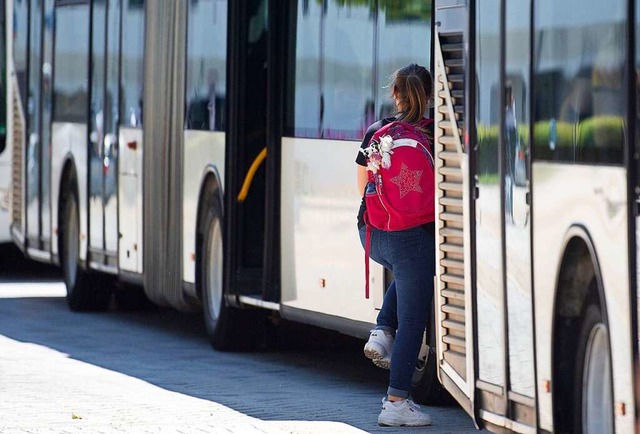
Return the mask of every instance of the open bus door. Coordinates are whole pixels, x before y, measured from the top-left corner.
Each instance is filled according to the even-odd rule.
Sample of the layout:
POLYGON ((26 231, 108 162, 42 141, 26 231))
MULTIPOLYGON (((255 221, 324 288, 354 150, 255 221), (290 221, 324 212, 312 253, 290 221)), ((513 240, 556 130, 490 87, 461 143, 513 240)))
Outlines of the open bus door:
POLYGON ((434 95, 435 143, 437 182, 436 196, 439 212, 436 218, 436 227, 439 238, 437 243, 440 251, 436 268, 435 302, 438 367, 439 380, 470 415, 474 415, 474 355, 473 340, 467 341, 466 336, 473 336, 473 322, 471 282, 470 246, 469 173, 468 169, 469 157, 465 142, 466 118, 465 96, 467 83, 465 79, 465 42, 468 38, 468 11, 465 5, 454 0, 436 2, 434 45, 434 65, 435 87, 434 95))
POLYGON ((266 0, 245 0, 229 3, 229 34, 240 36, 229 40, 228 126, 227 131, 224 214, 225 230, 225 279, 225 293, 236 301, 274 308, 279 300, 279 171, 280 139, 282 135, 282 80, 284 60, 286 6, 266 0))
POLYGON ((439 209, 437 223, 440 251, 436 280, 439 379, 479 426, 528 430, 535 425, 535 385, 531 280, 528 157, 525 143, 520 143, 516 121, 525 128, 529 123, 527 89, 529 73, 528 43, 520 43, 521 56, 515 56, 513 47, 499 43, 512 26, 525 26, 523 34, 528 35, 530 7, 517 4, 507 10, 505 4, 499 1, 466 4, 454 0, 437 2, 435 48, 435 95, 436 145, 438 179, 437 194, 439 209), (505 22, 505 13, 524 13, 524 18, 505 22), (502 97, 512 95, 508 102, 502 97), (511 328, 519 333, 508 333, 511 328))

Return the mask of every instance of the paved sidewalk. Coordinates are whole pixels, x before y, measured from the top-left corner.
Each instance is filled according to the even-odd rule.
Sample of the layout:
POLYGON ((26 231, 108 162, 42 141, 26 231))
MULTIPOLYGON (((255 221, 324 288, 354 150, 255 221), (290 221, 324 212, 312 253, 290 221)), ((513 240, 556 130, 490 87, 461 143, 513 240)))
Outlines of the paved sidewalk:
POLYGON ((0 433, 14 434, 35 433, 92 433, 99 434, 122 433, 268 433, 349 434, 366 432, 343 423, 308 421, 264 421, 246 415, 217 403, 166 390, 139 379, 70 358, 65 354, 40 345, 19 342, 0 335, 0 433))

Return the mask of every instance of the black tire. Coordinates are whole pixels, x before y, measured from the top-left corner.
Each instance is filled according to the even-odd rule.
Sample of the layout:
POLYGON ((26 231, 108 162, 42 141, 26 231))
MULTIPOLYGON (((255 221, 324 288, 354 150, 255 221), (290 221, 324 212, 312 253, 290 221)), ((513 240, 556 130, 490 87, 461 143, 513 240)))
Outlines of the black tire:
POLYGON ((222 208, 219 200, 214 198, 203 204, 204 210, 199 233, 199 248, 197 278, 198 289, 202 303, 205 324, 210 343, 214 349, 221 351, 243 351, 256 349, 264 340, 265 315, 263 311, 251 309, 239 309, 229 305, 224 293, 223 276, 223 253, 222 208))
POLYGON ((593 302, 586 307, 582 316, 578 339, 575 370, 574 388, 574 432, 606 434, 614 432, 614 427, 611 354, 608 329, 598 304, 593 302))
POLYGON ((60 227, 62 231, 60 242, 60 251, 63 275, 67 293, 66 299, 71 311, 102 311, 108 308, 111 296, 108 281, 101 276, 88 272, 81 267, 79 258, 80 240, 79 213, 76 194, 70 192, 64 201, 60 227))
POLYGON ((435 307, 432 302, 432 307, 430 317, 430 323, 425 338, 427 344, 426 351, 421 352, 421 356, 415 369, 412 381, 412 398, 418 403, 426 405, 437 406, 451 405, 454 402, 452 397, 440 383, 437 376, 437 362, 435 330, 435 307))

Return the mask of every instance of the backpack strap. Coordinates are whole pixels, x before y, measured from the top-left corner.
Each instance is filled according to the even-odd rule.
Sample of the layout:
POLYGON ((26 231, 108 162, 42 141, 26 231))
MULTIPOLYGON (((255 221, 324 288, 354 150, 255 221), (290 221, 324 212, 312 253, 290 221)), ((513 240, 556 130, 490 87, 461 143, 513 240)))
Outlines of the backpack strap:
POLYGON ((367 211, 365 210, 363 217, 365 224, 366 228, 365 245, 365 298, 368 299, 370 295, 369 280, 370 271, 369 267, 371 236, 371 226, 369 222, 367 211))

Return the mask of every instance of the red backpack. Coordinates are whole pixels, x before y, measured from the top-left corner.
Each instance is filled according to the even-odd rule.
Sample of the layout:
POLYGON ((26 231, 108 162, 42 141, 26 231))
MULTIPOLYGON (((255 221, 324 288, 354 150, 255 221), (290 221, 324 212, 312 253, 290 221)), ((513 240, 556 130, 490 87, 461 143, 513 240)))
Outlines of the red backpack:
MULTIPOLYGON (((421 130, 406 122, 394 121, 379 129, 372 137, 367 148, 361 150, 367 158, 367 170, 369 181, 365 190, 366 211, 364 217, 367 228, 367 233, 365 249, 366 298, 369 298, 369 268, 370 226, 386 231, 396 231, 413 228, 435 220, 435 178, 434 163, 428 138, 421 130)), ((425 129, 430 126, 433 120, 425 119, 416 126, 425 129)))

